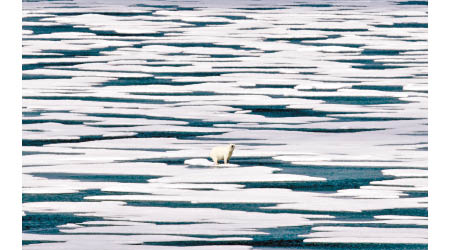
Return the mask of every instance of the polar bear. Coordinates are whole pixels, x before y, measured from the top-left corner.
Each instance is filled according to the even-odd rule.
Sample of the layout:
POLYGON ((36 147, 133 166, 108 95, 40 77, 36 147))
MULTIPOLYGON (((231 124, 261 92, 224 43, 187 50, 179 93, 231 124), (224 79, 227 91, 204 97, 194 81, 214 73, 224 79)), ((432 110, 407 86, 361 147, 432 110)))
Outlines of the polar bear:
POLYGON ((226 146, 220 146, 214 147, 211 151, 210 156, 216 165, 218 165, 219 160, 223 160, 225 165, 226 164, 228 163, 231 156, 235 147, 235 145, 234 144, 230 144, 226 146))

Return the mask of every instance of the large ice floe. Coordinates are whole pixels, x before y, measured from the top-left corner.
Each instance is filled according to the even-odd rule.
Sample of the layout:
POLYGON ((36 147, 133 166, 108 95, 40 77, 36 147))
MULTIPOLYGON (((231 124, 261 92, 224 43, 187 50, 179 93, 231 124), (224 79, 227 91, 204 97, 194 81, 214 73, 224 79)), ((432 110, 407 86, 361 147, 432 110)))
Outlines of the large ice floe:
POLYGON ((427 137, 427 26, 427 1, 349 1, 268 1, 203 1, 93 0, 49 1, 40 0, 23 2, 23 142, 23 249, 118 249, 122 250, 149 249, 427 249, 428 206, 427 137), (214 146, 231 144, 237 145, 229 163, 215 166, 208 154, 214 146))

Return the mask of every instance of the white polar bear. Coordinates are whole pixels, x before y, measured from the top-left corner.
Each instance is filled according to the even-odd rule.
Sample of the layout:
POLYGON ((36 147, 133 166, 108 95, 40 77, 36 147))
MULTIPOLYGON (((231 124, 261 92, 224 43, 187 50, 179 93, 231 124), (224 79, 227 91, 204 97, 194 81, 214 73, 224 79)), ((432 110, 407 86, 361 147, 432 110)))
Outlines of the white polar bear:
POLYGON ((214 147, 211 151, 210 156, 216 165, 218 165, 219 160, 223 160, 225 165, 226 164, 228 163, 231 156, 235 147, 235 145, 234 144, 230 144, 226 146, 220 146, 214 147))

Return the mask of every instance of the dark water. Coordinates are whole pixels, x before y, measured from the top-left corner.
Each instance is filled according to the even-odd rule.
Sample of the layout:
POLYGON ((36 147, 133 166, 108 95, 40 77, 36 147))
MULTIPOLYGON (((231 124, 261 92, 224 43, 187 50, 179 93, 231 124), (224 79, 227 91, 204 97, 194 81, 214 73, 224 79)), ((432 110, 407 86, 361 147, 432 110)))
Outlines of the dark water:
POLYGON ((23 1, 23 249, 30 249, 295 249, 427 249, 427 148, 427 28, 427 1, 122 1, 36 1, 23 1), (229 143, 237 145, 229 165, 214 167, 208 156, 212 147, 229 143))

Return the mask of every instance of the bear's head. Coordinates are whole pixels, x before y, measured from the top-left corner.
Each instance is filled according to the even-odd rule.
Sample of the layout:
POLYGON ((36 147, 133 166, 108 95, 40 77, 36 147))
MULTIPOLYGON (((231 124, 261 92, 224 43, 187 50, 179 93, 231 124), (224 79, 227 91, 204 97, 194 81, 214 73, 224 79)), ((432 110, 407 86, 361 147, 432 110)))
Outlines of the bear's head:
POLYGON ((234 152, 233 151, 235 147, 235 144, 229 144, 229 148, 230 152, 234 152))

